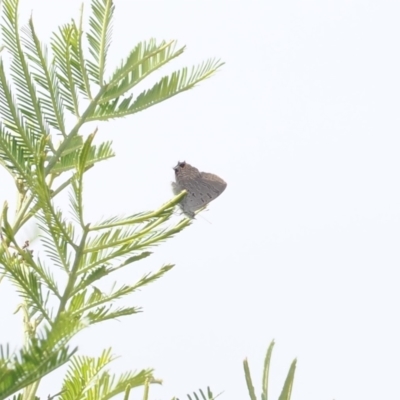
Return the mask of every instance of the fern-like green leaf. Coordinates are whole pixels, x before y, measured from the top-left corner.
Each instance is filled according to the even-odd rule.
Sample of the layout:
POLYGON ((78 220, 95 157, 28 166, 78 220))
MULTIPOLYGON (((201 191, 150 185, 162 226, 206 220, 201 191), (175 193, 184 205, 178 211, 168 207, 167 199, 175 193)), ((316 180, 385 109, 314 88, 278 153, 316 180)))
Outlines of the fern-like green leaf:
POLYGON ((19 133, 21 136, 21 140, 24 140, 25 144, 29 149, 32 154, 33 147, 31 140, 26 140, 25 135, 27 135, 27 128, 22 117, 19 109, 14 95, 11 89, 11 86, 9 82, 3 61, 0 58, 0 105, 1 117, 4 125, 11 131, 16 134, 19 133))
POLYGON ((104 83, 104 76, 106 64, 107 54, 111 42, 112 30, 112 19, 114 10, 114 6, 112 0, 93 0, 91 4, 92 14, 89 20, 90 31, 87 35, 89 46, 89 51, 94 61, 88 61, 88 72, 96 83, 101 87, 104 83))
POLYGON ((96 308, 96 310, 88 313, 87 316, 91 324, 102 322, 108 320, 113 320, 125 316, 127 316, 141 312, 141 309, 136 307, 121 307, 104 306, 96 308))
POLYGON ((245 374, 245 378, 249 394, 250 399, 253 400, 257 400, 254 387, 251 376, 249 364, 247 359, 245 359, 243 363, 244 370, 245 374))
MULTIPOLYGON (((271 361, 271 357, 274 344, 275 344, 273 339, 268 348, 264 363, 264 368, 262 380, 262 385, 261 400, 268 400, 268 386, 269 384, 268 379, 271 361)), ((296 358, 292 363, 288 372, 282 391, 280 395, 279 400, 290 400, 294 379, 295 370, 296 366, 296 358)), ((251 400, 257 400, 257 399, 251 377, 249 365, 246 358, 243 363, 245 375, 246 384, 249 392, 249 396, 251 400)))
POLYGON ((68 307, 67 312, 71 314, 80 317, 86 317, 88 312, 96 313, 98 309, 99 310, 104 310, 102 307, 105 305, 110 306, 112 302, 132 293, 136 290, 135 286, 126 285, 122 285, 120 288, 113 290, 108 294, 105 294, 98 289, 94 287, 91 291, 85 290, 80 292, 73 296, 70 302, 68 307))
POLYGON ((279 397, 279 400, 290 400, 294 382, 294 378, 297 361, 296 358, 292 363, 289 370, 281 393, 279 397))
POLYGON ((158 45, 155 39, 152 39, 147 42, 142 42, 138 43, 128 56, 116 70, 111 77, 108 83, 108 88, 100 100, 101 103, 105 103, 124 95, 131 89, 152 73, 160 68, 167 63, 180 55, 184 52, 185 46, 176 50, 176 41, 167 42, 163 41, 158 45))
POLYGON ((29 26, 23 28, 24 35, 23 42, 27 52, 27 56, 31 64, 32 75, 38 87, 39 100, 44 117, 47 123, 65 136, 66 135, 65 120, 65 110, 59 89, 60 83, 54 65, 49 65, 47 47, 42 44, 36 34, 32 17, 29 19, 29 26))
MULTIPOLYGON (((200 388, 198 392, 199 393, 193 392, 193 398, 189 393, 186 397, 190 400, 196 399, 194 400, 214 400, 220 395, 214 396, 209 386, 207 388, 206 392, 201 389, 200 388)), ((179 399, 174 397, 172 400, 179 400, 179 399)))
POLYGON ((274 340, 272 340, 268 348, 266 356, 264 362, 264 368, 262 382, 262 387, 261 400, 268 400, 268 395, 269 377, 269 373, 271 361, 272 352, 275 344, 274 340))
POLYGON ((81 43, 82 32, 73 22, 60 27, 59 32, 53 35, 51 46, 54 54, 54 59, 57 70, 57 75, 61 85, 60 89, 60 93, 64 103, 68 110, 78 117, 80 116, 79 105, 79 93, 87 99, 91 99, 90 88, 88 85, 88 78, 85 64, 82 56, 81 43))
POLYGON ((3 9, 3 23, 1 27, 5 46, 11 56, 11 77, 17 89, 17 96, 19 108, 25 119, 27 124, 33 133, 38 137, 49 134, 49 128, 43 116, 43 112, 36 92, 36 88, 32 78, 28 61, 25 53, 19 27, 18 14, 18 10, 19 0, 4 0, 2 5, 3 9))
POLYGON ((60 210, 55 210, 52 204, 48 205, 42 200, 42 211, 38 213, 37 218, 39 223, 39 227, 41 231, 41 240, 47 255, 48 255, 54 264, 64 271, 68 273, 71 263, 71 253, 75 248, 75 227, 71 222, 67 221, 60 210))
POLYGON ((136 113, 168 99, 176 95, 192 88, 197 84, 213 75, 223 64, 218 60, 211 59, 197 67, 193 67, 190 72, 185 68, 179 71, 176 71, 169 76, 165 76, 150 89, 144 91, 136 97, 133 94, 127 97, 121 96, 106 103, 102 103, 98 105, 93 115, 88 117, 88 121, 101 120, 107 120, 122 117, 136 113))
MULTIPOLYGON (((123 285, 115 290, 114 287, 108 295, 93 286, 91 290, 86 289, 88 285, 82 284, 78 284, 77 289, 71 294, 73 295, 69 304, 67 312, 71 315, 81 318, 89 318, 90 323, 94 323, 110 319, 114 319, 123 316, 129 315, 140 312, 140 309, 135 307, 129 307, 115 308, 113 302, 129 295, 146 285, 153 282, 161 277, 167 272, 173 268, 173 265, 166 265, 156 272, 144 275, 139 281, 132 285, 123 285)), ((98 279, 103 276, 100 272, 98 279)))
POLYGON ((71 293, 71 297, 77 293, 82 291, 95 282, 101 279, 111 273, 113 270, 110 266, 106 265, 103 265, 93 269, 91 271, 81 276, 74 289, 71 293))
POLYGON ((106 366, 114 360, 110 349, 103 351, 100 357, 96 358, 84 356, 73 358, 64 380, 63 385, 64 390, 60 398, 63 400, 75 400, 85 394, 85 399, 92 400, 106 400, 124 392, 127 386, 136 387, 144 385, 146 380, 159 384, 159 381, 154 380, 151 369, 143 370, 139 372, 128 372, 119 376, 113 375, 107 370, 105 370, 106 366))
POLYGON ((47 287, 55 296, 59 298, 61 297, 59 288, 55 279, 54 276, 51 271, 46 265, 44 265, 46 264, 39 259, 37 261, 37 266, 35 269, 36 272, 40 277, 47 287))
POLYGON ((163 241, 179 232, 192 222, 188 219, 184 219, 172 227, 157 230, 156 227, 166 221, 167 217, 161 217, 158 219, 144 225, 143 229, 137 229, 137 227, 126 227, 107 231, 93 238, 89 239, 86 249, 84 249, 79 272, 85 273, 100 265, 105 264, 112 260, 120 262, 120 266, 128 264, 130 257, 135 256, 135 253, 144 251, 149 247, 157 245, 163 241))
POLYGON ((2 261, 3 267, 6 273, 6 275, 15 286, 17 291, 25 301, 28 308, 29 317, 33 317, 37 313, 50 322, 50 312, 46 309, 46 305, 44 299, 44 294, 42 288, 42 282, 36 273, 25 265, 19 257, 13 257, 15 258, 6 260, 6 262, 2 261))
POLYGON ((30 173, 32 169, 32 155, 27 152, 27 148, 21 140, 16 136, 8 131, 3 124, 0 123, 0 162, 15 178, 21 178, 25 181, 30 181, 31 177, 30 173))
POLYGON ((5 347, 0 345, 0 400, 3 400, 25 387, 40 379, 54 370, 66 363, 72 356, 77 349, 71 350, 65 346, 57 346, 51 347, 45 339, 38 339, 35 343, 25 349, 23 349, 16 353, 11 353, 8 346, 5 347))
POLYGON ((17 175, 25 180, 30 180, 30 171, 32 162, 35 155, 35 151, 40 138, 27 126, 23 117, 17 105, 9 83, 7 79, 6 74, 2 60, 0 58, 0 112, 2 121, 0 126, 1 138, 0 154, 4 155, 2 162, 11 172, 17 173, 17 175))

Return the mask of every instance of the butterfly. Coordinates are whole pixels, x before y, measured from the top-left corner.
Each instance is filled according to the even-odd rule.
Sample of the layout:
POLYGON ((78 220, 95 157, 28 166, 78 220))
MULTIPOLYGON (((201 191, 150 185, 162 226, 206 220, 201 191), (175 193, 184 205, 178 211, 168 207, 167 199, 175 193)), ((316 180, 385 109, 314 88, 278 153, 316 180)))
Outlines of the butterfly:
POLYGON ((173 168, 175 172, 175 180, 172 184, 173 191, 175 195, 179 194, 182 190, 187 190, 187 194, 180 203, 180 206, 183 212, 189 217, 194 218, 196 211, 204 207, 219 196, 227 187, 227 183, 222 179, 216 175, 211 173, 201 172, 198 169, 185 162, 178 162, 176 166, 173 168))

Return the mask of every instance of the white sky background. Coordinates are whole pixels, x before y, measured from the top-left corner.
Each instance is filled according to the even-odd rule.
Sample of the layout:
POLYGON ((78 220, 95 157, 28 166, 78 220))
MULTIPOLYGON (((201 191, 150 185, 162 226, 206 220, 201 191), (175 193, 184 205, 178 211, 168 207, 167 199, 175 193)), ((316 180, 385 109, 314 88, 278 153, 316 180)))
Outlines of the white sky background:
MULTIPOLYGON (((215 393, 225 391, 221 399, 247 399, 241 360, 248 356, 256 389, 260 393, 262 364, 269 342, 276 339, 271 372, 271 399, 277 399, 291 361, 298 357, 293 399, 360 399, 395 398, 399 396, 400 325, 399 320, 400 160, 399 153, 400 103, 400 26, 398 22, 400 3, 393 1, 193 1, 116 1, 113 41, 109 63, 109 72, 138 41, 154 37, 158 39, 178 39, 181 45, 187 45, 187 51, 161 74, 216 56, 227 63, 220 72, 197 88, 136 115, 100 125, 98 141, 112 139, 118 156, 87 173, 85 202, 88 220, 123 212, 132 213, 157 207, 172 197, 170 185, 177 160, 185 160, 203 171, 216 173, 228 182, 228 189, 209 208, 197 221, 175 238, 157 248, 153 256, 124 270, 117 278, 128 283, 145 273, 170 262, 177 265, 167 276, 129 299, 131 305, 143 306, 145 313, 93 327, 75 339, 82 353, 94 355, 110 345, 121 358, 111 366, 117 371, 154 367, 164 386, 151 388, 151 399, 169 399, 210 385, 215 393)), ((21 24, 32 11, 38 32, 46 42, 54 27, 78 15, 79 1, 21 0, 21 24)), ((0 334, 0 341, 20 345, 21 315, 11 315, 15 305, 10 285, 2 284, 0 294, 0 334)), ((1 171, 0 201, 14 202, 12 180, 1 171)), ((57 379, 46 379, 39 390, 43 398, 59 389, 57 379)), ((149 86, 155 81, 151 78, 143 87, 149 86)))

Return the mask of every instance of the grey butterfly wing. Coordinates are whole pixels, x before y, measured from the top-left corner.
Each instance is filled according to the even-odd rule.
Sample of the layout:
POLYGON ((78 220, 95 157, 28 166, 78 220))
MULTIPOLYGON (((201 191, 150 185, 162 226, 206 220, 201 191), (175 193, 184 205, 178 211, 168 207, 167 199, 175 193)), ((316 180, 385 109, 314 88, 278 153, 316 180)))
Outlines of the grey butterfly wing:
POLYGON ((197 192, 194 186, 189 182, 183 185, 176 182, 172 182, 173 194, 177 195, 183 190, 187 190, 187 195, 183 198, 179 204, 183 212, 192 218, 194 217, 194 211, 201 207, 201 203, 198 198, 197 192))
POLYGON ((195 179, 188 180, 184 182, 184 188, 188 193, 182 200, 180 204, 183 211, 190 216, 194 218, 194 212, 203 207, 207 204, 207 202, 203 192, 204 192, 203 188, 201 175, 199 173, 199 177, 195 179))
POLYGON ((226 182, 214 174, 202 172, 200 173, 198 169, 186 163, 178 163, 178 165, 174 168, 176 172, 176 181, 172 185, 173 191, 176 195, 185 189, 188 193, 181 201, 180 206, 185 214, 193 218, 194 216, 194 212, 204 207, 209 203, 220 195, 225 189, 227 185, 226 182))
POLYGON ((210 201, 214 200, 217 197, 226 189, 227 185, 227 183, 222 179, 216 175, 211 173, 201 172, 201 175, 203 178, 204 183, 209 187, 209 191, 213 193, 215 196, 210 201))
POLYGON ((194 214, 194 212, 204 207, 209 203, 215 199, 224 191, 227 186, 226 182, 217 176, 213 174, 209 173, 201 172, 201 179, 191 181, 186 189, 188 191, 188 195, 184 198, 182 204, 182 208, 184 212, 194 214))

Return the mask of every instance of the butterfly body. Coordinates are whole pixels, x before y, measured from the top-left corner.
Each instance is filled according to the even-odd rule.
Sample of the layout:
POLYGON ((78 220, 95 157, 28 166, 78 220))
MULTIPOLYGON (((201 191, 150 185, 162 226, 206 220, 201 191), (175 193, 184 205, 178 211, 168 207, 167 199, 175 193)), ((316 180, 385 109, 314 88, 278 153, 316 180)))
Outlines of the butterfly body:
POLYGON ((186 190, 187 194, 181 201, 180 206, 185 214, 192 218, 194 217, 196 211, 204 207, 220 195, 224 191, 228 184, 218 176, 211 173, 201 172, 196 168, 185 162, 178 162, 178 164, 173 168, 175 172, 175 180, 172 184, 174 194, 179 194, 182 190, 186 190))

